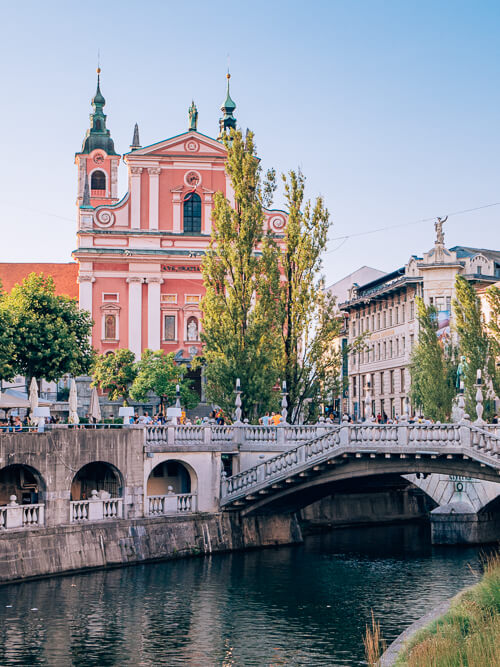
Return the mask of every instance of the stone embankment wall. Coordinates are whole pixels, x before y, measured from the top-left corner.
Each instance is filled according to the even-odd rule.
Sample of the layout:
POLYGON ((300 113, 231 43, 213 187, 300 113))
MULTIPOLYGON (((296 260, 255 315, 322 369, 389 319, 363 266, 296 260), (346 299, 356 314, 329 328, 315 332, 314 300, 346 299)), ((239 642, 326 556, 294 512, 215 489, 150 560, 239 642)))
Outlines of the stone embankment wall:
POLYGON ((236 513, 216 513, 195 515, 119 520, 6 532, 2 534, 0 542, 0 583, 4 583, 80 570, 117 566, 161 559, 167 559, 234 550, 298 543, 302 541, 302 536, 296 515, 284 515, 264 516, 240 519, 236 513))

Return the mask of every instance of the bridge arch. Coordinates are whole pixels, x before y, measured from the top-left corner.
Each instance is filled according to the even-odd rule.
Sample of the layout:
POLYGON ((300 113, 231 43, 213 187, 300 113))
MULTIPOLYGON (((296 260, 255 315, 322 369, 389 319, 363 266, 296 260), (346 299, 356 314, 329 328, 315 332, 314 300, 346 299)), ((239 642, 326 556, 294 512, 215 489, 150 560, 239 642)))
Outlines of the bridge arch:
MULTIPOLYGON (((337 483, 347 480, 356 480, 362 489, 363 480, 392 475, 408 475, 412 473, 430 474, 434 473, 462 475, 493 481, 499 481, 498 471, 489 466, 461 455, 432 457, 423 452, 412 455, 408 453, 387 454, 363 453, 353 451, 336 457, 326 458, 309 467, 276 476, 267 483, 253 483, 231 500, 223 497, 221 502, 225 508, 239 510, 242 516, 260 513, 294 512, 333 493, 337 483)), ((243 472, 228 480, 251 474, 254 469, 243 472)))
POLYGON ((0 469, 0 505, 9 504, 10 496, 15 495, 19 504, 33 504, 45 502, 47 489, 45 481, 39 471, 30 465, 14 463, 6 466, 0 469))
POLYGON ((83 465, 74 476, 71 481, 70 498, 72 501, 89 499, 93 490, 101 492, 109 493, 111 498, 118 498, 123 496, 124 484, 123 476, 121 472, 117 467, 110 463, 105 461, 95 461, 83 465))

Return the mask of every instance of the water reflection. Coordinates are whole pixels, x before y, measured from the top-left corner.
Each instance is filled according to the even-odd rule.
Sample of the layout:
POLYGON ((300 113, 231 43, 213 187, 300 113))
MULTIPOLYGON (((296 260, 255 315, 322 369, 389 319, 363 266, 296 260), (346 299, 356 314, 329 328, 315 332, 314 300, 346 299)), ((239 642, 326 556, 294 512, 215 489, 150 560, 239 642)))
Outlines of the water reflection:
POLYGON ((304 546, 215 556, 210 558, 170 562, 57 578, 0 588, 0 665, 37 665, 91 667, 181 665, 190 667, 288 665, 363 665, 362 635, 372 608, 381 622, 385 637, 390 641, 411 622, 479 576, 479 548, 431 548, 426 526, 402 526, 347 529, 308 538, 304 546))

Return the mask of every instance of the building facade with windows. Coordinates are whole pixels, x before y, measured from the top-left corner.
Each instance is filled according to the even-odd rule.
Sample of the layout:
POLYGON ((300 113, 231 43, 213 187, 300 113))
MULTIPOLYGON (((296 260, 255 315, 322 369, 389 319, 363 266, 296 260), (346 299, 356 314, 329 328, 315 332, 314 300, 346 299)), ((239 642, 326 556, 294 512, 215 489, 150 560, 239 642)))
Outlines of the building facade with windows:
MULTIPOLYGON (((98 73, 97 91, 92 101, 91 124, 80 151, 75 158, 78 174, 78 215, 77 248, 72 254, 78 263, 79 301, 81 307, 91 311, 94 320, 93 345, 102 353, 129 347, 138 358, 145 348, 175 353, 178 360, 188 361, 201 351, 201 318, 200 301, 204 293, 200 262, 210 241, 214 195, 219 190, 234 204, 231 182, 225 170, 226 149, 222 140, 229 129, 237 127, 234 113, 236 106, 230 95, 228 74, 226 99, 223 104, 218 138, 214 139, 197 131, 198 113, 193 103, 189 111, 188 131, 142 148, 136 124, 130 152, 122 156, 116 153, 103 110, 105 101, 101 93, 98 73), (128 168, 128 193, 118 199, 118 165, 121 158, 128 168)), ((282 211, 265 211, 264 228, 280 240, 286 224, 286 214, 282 211)))
POLYGON ((373 414, 393 419, 403 414, 410 387, 409 367, 412 350, 418 339, 415 298, 420 295, 426 304, 433 304, 438 312, 438 335, 443 341, 453 336, 452 319, 452 301, 455 295, 455 277, 459 272, 479 288, 495 283, 500 276, 500 251, 496 251, 458 246, 449 249, 445 248, 442 227, 437 224, 438 235, 434 247, 422 257, 412 256, 405 266, 362 285, 355 284, 351 287, 348 299, 339 306, 347 316, 348 345, 351 347, 359 336, 364 336, 364 343, 359 352, 351 352, 349 356, 348 373, 349 382, 348 397, 349 413, 357 418, 365 418, 366 383, 370 382, 373 414))

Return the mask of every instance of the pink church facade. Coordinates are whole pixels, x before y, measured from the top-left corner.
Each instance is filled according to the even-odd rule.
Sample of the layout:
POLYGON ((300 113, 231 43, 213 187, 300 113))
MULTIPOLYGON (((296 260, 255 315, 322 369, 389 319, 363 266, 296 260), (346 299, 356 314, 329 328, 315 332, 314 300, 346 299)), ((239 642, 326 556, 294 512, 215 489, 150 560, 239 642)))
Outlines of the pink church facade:
MULTIPOLYGON (((202 316, 200 302, 204 292, 201 270, 201 261, 210 239, 212 224, 211 218, 215 193, 220 190, 230 202, 234 201, 230 179, 225 171, 226 150, 220 138, 236 123, 233 114, 236 104, 230 99, 228 78, 227 98, 223 105, 218 140, 197 132, 197 113, 194 103, 190 109, 189 129, 185 132, 146 147, 140 147, 137 125, 131 151, 122 156, 115 152, 103 111, 104 101, 98 85, 93 101, 94 111, 81 152, 75 156, 78 173, 78 217, 77 248, 73 254, 78 263, 79 306, 90 311, 95 322, 92 341, 95 348, 103 353, 129 347, 138 359, 145 348, 175 353, 178 360, 188 361, 201 351, 202 316), (118 199, 118 164, 122 157, 128 169, 128 193, 118 199)), ((277 210, 265 212, 264 226, 280 239, 286 224, 286 213, 277 210)))

